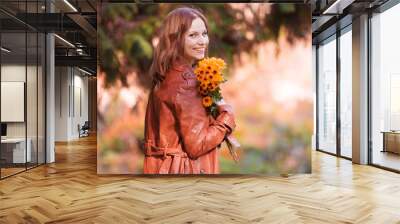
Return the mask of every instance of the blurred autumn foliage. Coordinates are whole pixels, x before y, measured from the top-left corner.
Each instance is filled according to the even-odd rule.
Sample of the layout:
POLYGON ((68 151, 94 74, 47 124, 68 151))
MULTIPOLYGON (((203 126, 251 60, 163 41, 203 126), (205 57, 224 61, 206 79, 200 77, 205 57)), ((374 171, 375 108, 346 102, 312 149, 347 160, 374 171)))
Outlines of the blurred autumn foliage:
POLYGON ((311 137, 313 129, 313 100, 311 66, 311 14, 308 6, 301 4, 236 3, 222 4, 196 4, 192 5, 172 4, 127 4, 103 3, 98 18, 99 63, 98 85, 98 173, 142 173, 143 153, 139 146, 144 130, 144 117, 151 78, 146 74, 152 59, 153 50, 158 41, 158 33, 164 17, 176 7, 187 6, 200 9, 208 19, 209 26, 210 46, 209 56, 223 58, 227 63, 227 75, 229 82, 222 85, 222 94, 225 100, 234 107, 237 124, 235 135, 242 145, 240 152, 241 161, 236 165, 225 146, 220 150, 220 163, 221 173, 254 173, 269 174, 292 173, 311 173, 311 137))
MULTIPOLYGON (((309 34, 311 23, 311 16, 309 6, 305 4, 211 4, 195 4, 187 6, 200 9, 207 18, 209 25, 210 48, 209 55, 214 55, 218 53, 219 56, 228 60, 229 65, 232 61, 234 55, 238 55, 242 52, 252 52, 258 43, 270 40, 277 41, 280 35, 284 35, 289 42, 293 44, 296 39, 305 39, 309 34)), ((99 19, 98 34, 100 67, 106 74, 106 86, 112 85, 117 80, 121 80, 126 85, 126 75, 130 69, 134 69, 139 73, 143 86, 148 86, 148 79, 146 75, 152 59, 153 51, 163 19, 171 10, 184 5, 178 4, 166 4, 102 3, 99 19)))

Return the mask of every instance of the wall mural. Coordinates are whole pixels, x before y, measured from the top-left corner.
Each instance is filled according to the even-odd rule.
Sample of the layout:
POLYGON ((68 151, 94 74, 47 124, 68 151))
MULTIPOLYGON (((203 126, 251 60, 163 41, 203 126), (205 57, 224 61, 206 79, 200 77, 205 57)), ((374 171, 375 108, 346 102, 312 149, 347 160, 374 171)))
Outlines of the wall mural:
POLYGON ((98 174, 258 174, 271 175, 291 173, 311 173, 311 138, 313 130, 313 86, 311 64, 311 9, 305 4, 239 3, 213 4, 160 4, 102 3, 98 18, 99 59, 98 90, 98 174))

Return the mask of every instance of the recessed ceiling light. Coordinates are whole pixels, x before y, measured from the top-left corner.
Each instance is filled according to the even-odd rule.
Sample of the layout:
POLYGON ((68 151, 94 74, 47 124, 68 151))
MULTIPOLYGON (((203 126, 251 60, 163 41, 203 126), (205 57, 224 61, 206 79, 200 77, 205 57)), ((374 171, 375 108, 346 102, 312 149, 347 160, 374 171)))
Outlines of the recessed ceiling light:
POLYGON ((78 71, 79 70, 84 73, 88 75, 93 75, 91 73, 78 67, 78 71))
POLYGON ((356 0, 335 0, 328 8, 324 10, 322 14, 342 14, 344 9, 354 2, 356 0))
POLYGON ((78 10, 69 2, 67 1, 69 0, 63 0, 65 4, 67 4, 74 12, 78 12, 78 10))
POLYGON ((73 48, 75 48, 75 45, 74 45, 70 42, 60 36, 56 34, 53 35, 68 45, 73 48))
POLYGON ((12 51, 4 47, 1 47, 1 49, 0 47, 1 51, 3 51, 7 53, 10 53, 12 51))

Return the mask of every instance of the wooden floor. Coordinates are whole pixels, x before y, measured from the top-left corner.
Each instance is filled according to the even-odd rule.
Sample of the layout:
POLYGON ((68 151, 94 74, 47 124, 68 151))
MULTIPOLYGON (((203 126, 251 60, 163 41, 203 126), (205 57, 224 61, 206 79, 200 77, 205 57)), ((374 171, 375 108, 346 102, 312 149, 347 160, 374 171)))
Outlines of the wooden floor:
POLYGON ((393 169, 398 170, 400 170, 400 154, 397 154, 389 152, 382 152, 378 150, 375 150, 373 156, 373 163, 379 165, 393 169))
POLYGON ((5 177, 15 174, 19 172, 25 171, 26 169, 25 167, 21 168, 19 167, 17 168, 1 168, 1 176, 2 178, 5 177))
POLYGON ((221 178, 197 177, 184 178, 180 177, 168 177, 158 178, 123 176, 97 176, 96 171, 96 139, 92 137, 68 144, 58 144, 56 150, 56 163, 39 167, 0 181, 0 223, 156 223, 374 223, 400 223, 400 175, 369 166, 352 165, 350 161, 313 151, 313 175, 295 175, 287 178, 283 177, 234 176, 221 178))

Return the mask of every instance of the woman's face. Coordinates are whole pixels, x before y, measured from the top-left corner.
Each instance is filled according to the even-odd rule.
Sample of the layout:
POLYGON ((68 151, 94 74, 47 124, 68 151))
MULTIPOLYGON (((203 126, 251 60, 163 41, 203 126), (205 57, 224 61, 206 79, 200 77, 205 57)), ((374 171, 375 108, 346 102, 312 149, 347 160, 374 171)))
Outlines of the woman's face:
POLYGON ((188 31, 185 34, 184 48, 185 58, 190 61, 192 62, 195 60, 199 60, 204 58, 205 56, 206 49, 208 45, 209 42, 207 30, 205 25, 202 19, 201 18, 197 18, 192 21, 192 24, 188 31))

